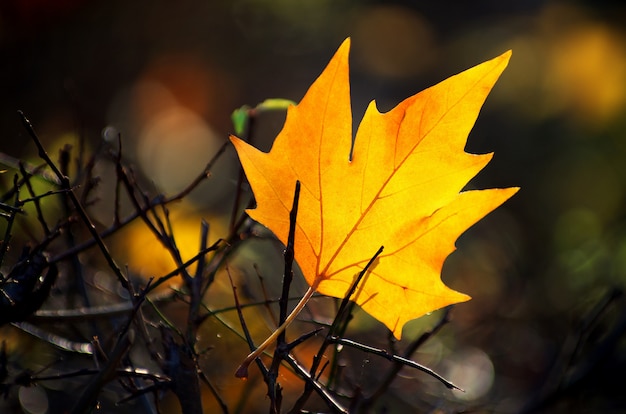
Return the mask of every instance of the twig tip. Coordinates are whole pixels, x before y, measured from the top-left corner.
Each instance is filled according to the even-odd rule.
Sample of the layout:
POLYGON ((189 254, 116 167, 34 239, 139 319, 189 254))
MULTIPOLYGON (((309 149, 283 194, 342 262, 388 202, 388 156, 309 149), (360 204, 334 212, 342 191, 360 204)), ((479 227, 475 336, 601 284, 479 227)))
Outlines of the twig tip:
POLYGON ((248 364, 244 362, 238 368, 235 374, 235 377, 245 380, 248 378, 248 364))

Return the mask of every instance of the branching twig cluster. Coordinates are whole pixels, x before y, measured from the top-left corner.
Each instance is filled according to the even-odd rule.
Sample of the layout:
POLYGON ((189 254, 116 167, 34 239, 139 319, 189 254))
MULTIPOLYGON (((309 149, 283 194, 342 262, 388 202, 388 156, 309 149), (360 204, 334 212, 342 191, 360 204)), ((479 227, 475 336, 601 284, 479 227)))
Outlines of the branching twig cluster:
MULTIPOLYGON (((0 264, 13 270, 0 280, 0 323, 9 324, 58 349, 61 358, 72 363, 51 362, 57 373, 33 372, 28 365, 14 361, 5 340, 0 349, 0 391, 9 399, 17 387, 46 385, 53 381, 67 385, 74 396, 70 407, 58 402, 60 412, 87 413, 105 399, 105 390, 114 390, 118 406, 132 405, 152 414, 162 412, 162 399, 169 394, 174 395, 184 414, 203 413, 203 395, 210 395, 224 414, 236 410, 224 395, 224 390, 212 375, 210 357, 204 362, 199 331, 209 320, 221 322, 246 342, 251 352, 257 348, 244 312, 245 308, 256 307, 272 314, 273 304, 278 305, 275 330, 287 321, 291 302, 298 299, 291 291, 294 274, 294 242, 300 186, 296 184, 288 244, 285 248, 281 297, 273 298, 265 293, 265 301, 244 303, 232 278, 233 306, 218 310, 205 298, 219 276, 230 275, 227 259, 249 238, 255 237, 251 222, 242 211, 245 190, 243 174, 238 182, 229 235, 213 244, 209 244, 209 222, 199 222, 200 240, 197 255, 184 261, 177 241, 168 205, 183 199, 208 177, 217 160, 227 150, 225 144, 190 184, 179 193, 171 196, 153 195, 143 189, 138 178, 123 158, 121 138, 115 148, 106 143, 87 160, 82 160, 83 148, 74 176, 69 177, 72 148, 64 148, 57 162, 50 157, 28 119, 20 111, 20 117, 43 162, 36 167, 0 153, 0 161, 16 171, 11 184, 0 196, 0 214, 5 221, 3 241, 0 245, 0 264), (175 264, 175 270, 143 282, 132 278, 132 271, 119 266, 106 241, 134 221, 140 221, 168 252, 175 264), (104 304, 95 303, 86 263, 102 261, 127 298, 104 304), (115 165, 115 192, 109 200, 98 200, 92 195, 99 182, 94 175, 94 166, 99 158, 115 165), (112 202, 113 222, 105 228, 93 222, 89 208, 96 203, 112 202), (59 218, 52 220, 43 200, 59 198, 62 212, 59 218), (31 240, 18 262, 10 263, 10 252, 24 238, 31 240), (183 324, 173 322, 167 314, 170 304, 185 308, 183 324), (221 313, 234 311, 238 314, 241 330, 221 319, 221 313), (47 299, 57 278, 59 283, 53 290, 56 306, 39 309, 47 299), (180 289, 155 289, 176 278, 180 283, 180 289), (33 207, 37 225, 24 214, 26 204, 33 207), (130 204, 132 212, 123 218, 121 214, 123 202, 130 204), (44 180, 49 188, 41 192, 33 180, 44 180)), ((450 389, 459 388, 435 372, 411 360, 411 355, 448 321, 447 311, 435 327, 410 344, 401 356, 390 343, 389 351, 346 337, 355 306, 350 300, 358 284, 382 250, 382 245, 340 302, 330 325, 312 321, 317 326, 291 340, 286 329, 277 330, 273 352, 252 357, 267 387, 269 413, 302 412, 321 405, 323 411, 342 412, 370 411, 387 392, 402 368, 413 368, 428 374, 450 389), (348 348, 390 361, 387 372, 372 374, 380 380, 376 389, 365 392, 346 378, 341 367, 340 348, 348 348), (291 371, 302 383, 302 391, 287 404, 281 370, 291 371), (317 348, 311 360, 305 360, 297 353, 306 343, 317 348)))

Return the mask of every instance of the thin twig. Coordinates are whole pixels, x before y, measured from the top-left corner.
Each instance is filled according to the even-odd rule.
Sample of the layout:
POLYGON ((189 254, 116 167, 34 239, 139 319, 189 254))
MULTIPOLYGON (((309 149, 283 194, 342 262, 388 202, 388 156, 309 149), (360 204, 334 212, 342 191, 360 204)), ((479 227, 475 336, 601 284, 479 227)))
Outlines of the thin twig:
POLYGON ((203 371, 199 371, 199 376, 201 380, 205 383, 216 400, 221 409, 224 414, 229 414, 228 406, 220 395, 216 387, 210 382, 208 378, 203 371))
POLYGON ((75 193, 71 188, 68 177, 62 174, 55 164, 50 158, 45 150, 32 125, 22 111, 17 111, 21 118, 22 122, 38 149, 39 155, 48 165, 52 170, 59 180, 63 189, 68 190, 68 195, 81 218, 84 222, 93 239, 95 240, 103 254, 107 262, 124 288, 129 289, 128 282, 115 262, 106 246, 96 230, 94 225, 79 201, 75 193))
POLYGON ((594 345, 586 357, 576 361, 581 348, 586 341, 593 328, 597 326, 601 317, 606 315, 610 307, 623 296, 622 289, 612 288, 579 322, 573 331, 567 337, 549 372, 543 376, 544 380, 542 386, 533 397, 528 399, 518 413, 523 414, 528 414, 547 410, 566 395, 574 393, 586 385, 591 376, 613 352, 620 352, 615 349, 626 332, 626 314, 623 310, 623 306, 617 309, 619 317, 612 326, 610 331, 606 332, 600 342, 594 345))
MULTIPOLYGON (((155 197, 147 203, 144 207, 137 211, 134 211, 127 216, 98 234, 98 239, 91 238, 73 248, 66 251, 52 258, 49 262, 53 263, 64 260, 88 249, 99 243, 98 241, 113 235, 119 231, 139 217, 156 207, 160 205, 166 205, 181 200, 196 187, 200 183, 209 176, 207 171, 210 171, 215 163, 228 147, 225 143, 217 152, 209 162, 201 174, 198 175, 191 184, 177 194, 167 197, 160 194, 155 197)), ((243 215, 234 227, 233 233, 245 222, 247 216, 243 215)))
POLYGON ((193 349, 183 339, 183 343, 179 343, 175 341, 170 330, 161 325, 161 330, 163 345, 165 352, 165 357, 162 365, 165 373, 172 378, 172 384, 171 389, 178 399, 181 409, 182 414, 197 414, 203 412, 198 375, 198 368, 196 355, 193 349))
MULTIPOLYGON (((368 262, 361 272, 357 276, 343 298, 336 315, 320 348, 314 358, 309 372, 312 378, 317 378, 321 373, 317 373, 317 371, 327 348, 331 343, 330 339, 336 330, 340 322, 341 322, 350 303, 350 299, 354 293, 357 287, 375 261, 382 252, 385 247, 381 246, 368 262)), ((307 383, 303 392, 290 411, 290 413, 300 412, 310 396, 313 389, 309 383, 307 383)))
MULTIPOLYGON (((24 164, 20 162, 19 164, 20 172, 24 178, 24 182, 28 190, 37 213, 37 218, 40 223, 45 235, 48 236, 50 233, 50 229, 49 229, 46 221, 45 221, 41 207, 40 199, 35 193, 30 180, 31 175, 25 170, 24 164)), ((28 200, 24 200, 23 203, 30 201, 28 200)))
MULTIPOLYGON (((290 223, 287 244, 284 251, 284 267, 281 297, 279 301, 279 325, 284 324, 287 318, 289 292, 293 278, 294 247, 296 224, 298 209, 300 190, 300 181, 296 181, 292 208, 290 212, 290 223)), ((282 400, 281 388, 277 382, 279 368, 281 363, 285 356, 294 345, 290 348, 286 342, 286 333, 284 329, 277 337, 277 343, 271 365, 270 366, 268 392, 271 403, 270 412, 275 413, 279 413, 282 400)))
MULTIPOLYGON (((250 363, 263 353, 266 348, 281 336, 284 338, 284 330, 292 323, 308 302, 317 289, 317 285, 315 282, 305 293, 300 301, 288 316, 284 317, 283 323, 255 350, 248 355, 237 369, 235 376, 239 378, 247 378, 248 374, 248 367, 250 363)), ((294 197, 293 205, 290 214, 290 235, 292 245, 295 235, 295 220, 297 213, 300 187, 300 183, 297 181, 294 197)), ((292 255, 289 266, 286 259, 285 269, 289 268, 289 273, 291 273, 291 266, 293 262, 293 257, 292 255)), ((293 255, 293 247, 292 246, 289 254, 293 255)), ((286 296, 283 290, 283 297, 288 297, 286 296)), ((283 316, 281 312, 281 320, 283 316)), ((285 289, 285 284, 282 288, 285 289)), ((287 285, 287 290, 290 288, 287 285)))
POLYGON ((64 351, 73 352, 83 354, 93 355, 94 352, 92 343, 86 342, 80 342, 72 341, 46 331, 28 322, 23 321, 19 322, 13 322, 11 324, 24 332, 55 346, 56 347, 64 351))
MULTIPOLYGON (((46 164, 34 165, 11 156, 4 153, 0 152, 0 164, 5 165, 13 169, 19 170, 20 162, 24 167, 24 168, 29 174, 37 176, 53 184, 60 185, 61 183, 56 176, 45 169, 46 164)), ((12 197, 13 193, 11 190, 9 193, 3 195, 0 199, 8 199, 4 197, 12 197)))
MULTIPOLYGON (((12 236, 11 233, 15 217, 15 213, 12 213, 8 219, 4 237, 0 246, 0 266, 4 260, 4 256, 8 250, 9 243, 12 236)), ((15 191, 14 203, 14 207, 18 208, 19 204, 19 191, 18 178, 17 173, 14 177, 14 185, 13 187, 15 191)))
POLYGON ((109 381, 113 379, 118 365, 131 346, 131 341, 126 333, 120 336, 105 365, 89 382, 71 410, 71 414, 79 414, 91 411, 96 404, 98 396, 102 387, 109 381))
MULTIPOLYGON (((294 250, 296 223, 298 211, 299 199, 301 185, 298 179, 295 186, 294 196, 292 208, 290 212, 290 224, 287 244, 284 253, 284 269, 283 276, 282 291, 279 303, 279 308, 280 312, 279 317, 279 324, 283 324, 287 317, 289 291, 293 278, 293 265, 295 254, 294 250)), ((279 335, 279 341, 285 341, 285 334, 284 332, 279 335)))
POLYGON ((208 253, 216 250, 222 245, 224 241, 220 239, 210 246, 202 250, 195 255, 190 259, 183 263, 179 265, 173 270, 165 275, 158 277, 155 282, 151 285, 150 290, 154 290, 158 286, 164 283, 170 279, 180 274, 186 268, 190 266, 195 263, 203 257, 208 253))
POLYGON ((275 342, 278 336, 291 324, 306 305, 317 289, 317 285, 312 285, 305 293, 301 299, 286 319, 284 323, 277 328, 267 339, 245 358, 238 368, 235 374, 236 377, 244 379, 248 377, 248 368, 249 364, 260 356, 268 346, 275 342))
POLYGON ((273 322, 274 328, 280 325, 280 323, 277 318, 274 311, 270 305, 271 303, 270 296, 267 289, 265 284, 265 280, 262 275, 256 263, 253 264, 253 265, 260 287, 264 301, 264 306, 267 313, 272 322, 273 322))
POLYGON ((286 355, 285 360, 294 370, 299 376, 305 380, 307 387, 318 394, 334 412, 347 414, 348 410, 342 407, 340 403, 336 401, 334 397, 328 393, 328 392, 316 379, 312 378, 309 372, 299 364, 297 360, 290 355, 286 355))
MULTIPOLYGON (((451 308, 450 306, 444 309, 442 316, 433 328, 423 333, 417 339, 407 346, 403 354, 404 358, 409 359, 413 353, 440 330, 444 326, 450 321, 449 316, 451 308)), ((397 377, 398 374, 404 365, 404 362, 397 361, 386 374, 376 391, 363 402, 363 406, 369 407, 379 398, 385 393, 391 384, 397 377)))
MULTIPOLYGON (((70 262, 73 275, 73 281, 76 289, 82 298, 83 305, 87 307, 91 306, 91 300, 88 293, 84 278, 83 267, 78 255, 70 257, 70 262)), ((67 181, 62 181, 63 185, 71 186, 67 176, 68 166, 70 157, 68 144, 60 151, 60 171, 63 176, 66 177, 67 181)), ((76 242, 73 229, 72 222, 68 222, 67 231, 64 232, 64 237, 66 244, 65 248, 70 249, 75 246, 76 242)), ((66 217, 71 217, 72 213, 72 209, 67 197, 61 197, 62 205, 66 217)), ((92 330, 91 335, 100 337, 99 329, 94 323, 90 326, 92 330)), ((73 203, 74 207, 82 204, 77 200, 73 203)), ((71 303, 75 299, 71 297, 71 303)))
MULTIPOLYGON (((237 289, 233 282, 232 278, 227 267, 228 276, 233 290, 234 299, 237 312, 245 337, 250 349, 255 349, 255 346, 253 340, 247 327, 239 301, 237 293, 237 289)), ((264 379, 267 381, 268 370, 260 359, 256 358, 253 360, 255 360, 262 374, 264 379)))
MULTIPOLYGON (((146 369, 138 368, 118 368, 116 371, 117 375, 127 377, 132 377, 150 380, 157 382, 169 383, 172 380, 170 378, 162 374, 154 373, 146 369)), ((92 375, 97 374, 101 371, 98 369, 93 369, 86 368, 75 371, 45 376, 32 376, 31 379, 34 382, 49 381, 69 378, 73 378, 79 376, 92 375)))
POLYGON ((229 145, 228 143, 224 143, 213 156, 204 168, 203 172, 198 175, 189 185, 175 196, 168 199, 168 202, 180 200, 185 197, 189 194, 203 181, 210 176, 211 171, 216 161, 221 157, 228 147, 229 145))
POLYGON ((431 376, 444 384, 447 388, 462 391, 464 390, 462 389, 431 369, 411 360, 398 355, 391 354, 387 351, 383 349, 380 349, 356 342, 348 339, 331 336, 330 342, 358 349, 362 351, 382 357, 390 361, 397 362, 402 364, 419 370, 431 376))

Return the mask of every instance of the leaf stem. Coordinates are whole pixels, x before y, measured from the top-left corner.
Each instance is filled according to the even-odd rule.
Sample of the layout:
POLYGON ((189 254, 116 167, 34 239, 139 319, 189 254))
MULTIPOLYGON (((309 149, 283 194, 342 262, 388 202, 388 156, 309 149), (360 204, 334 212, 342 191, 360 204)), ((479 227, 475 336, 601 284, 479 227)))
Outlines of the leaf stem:
POLYGON ((308 289, 295 307, 287 317, 282 325, 281 325, 256 349, 247 356, 238 368, 235 374, 236 377, 244 379, 248 378, 248 365, 252 362, 272 343, 277 339, 293 321, 304 308, 317 289, 317 284, 312 284, 308 289))

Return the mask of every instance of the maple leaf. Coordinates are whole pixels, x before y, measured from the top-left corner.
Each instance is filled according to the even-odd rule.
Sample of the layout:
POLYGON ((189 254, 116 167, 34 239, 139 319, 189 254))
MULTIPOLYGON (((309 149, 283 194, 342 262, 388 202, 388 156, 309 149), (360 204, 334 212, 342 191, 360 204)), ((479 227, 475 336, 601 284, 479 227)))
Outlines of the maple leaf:
POLYGON ((314 291, 343 299, 358 274, 382 245, 385 249, 376 259, 358 288, 355 300, 364 310, 383 323, 400 339, 405 322, 448 305, 468 300, 469 296, 450 289, 441 282, 441 269, 446 258, 455 248, 455 240, 467 229, 514 194, 519 188, 462 191, 467 184, 492 158, 492 154, 474 155, 463 151, 468 135, 489 92, 508 63, 511 51, 450 78, 403 101, 389 112, 381 114, 371 102, 360 124, 353 145, 348 60, 350 42, 347 38, 298 105, 288 107, 286 123, 267 154, 235 137, 231 137, 256 199, 257 207, 246 211, 250 217, 268 227, 286 245, 290 224, 289 217, 296 180, 301 182, 294 248, 296 260, 310 286, 309 295, 314 291))

